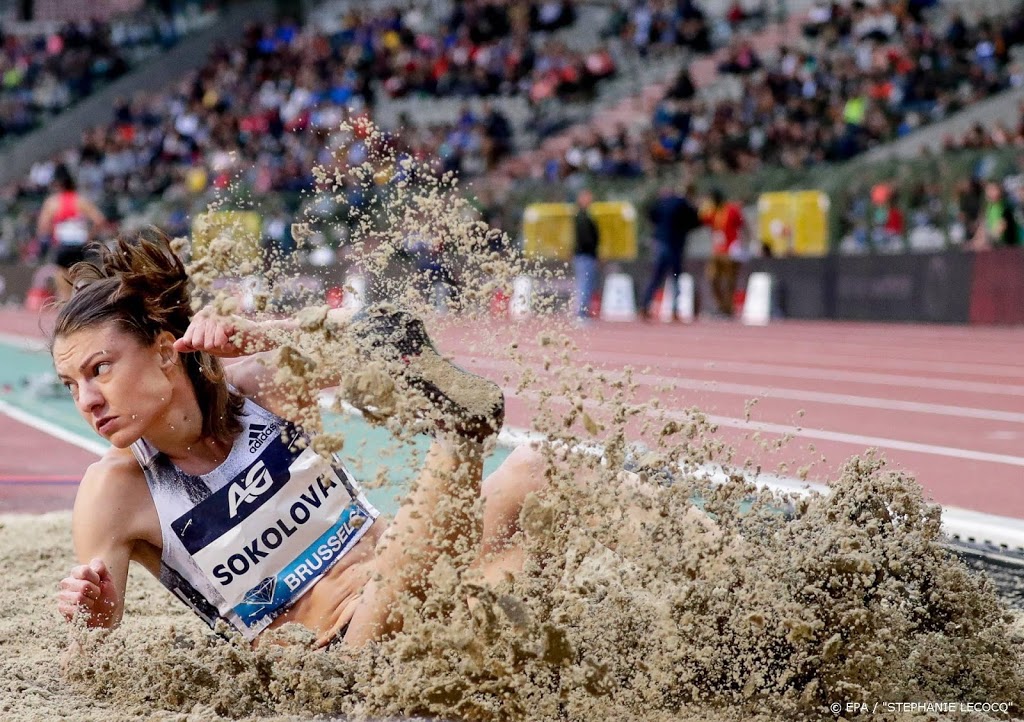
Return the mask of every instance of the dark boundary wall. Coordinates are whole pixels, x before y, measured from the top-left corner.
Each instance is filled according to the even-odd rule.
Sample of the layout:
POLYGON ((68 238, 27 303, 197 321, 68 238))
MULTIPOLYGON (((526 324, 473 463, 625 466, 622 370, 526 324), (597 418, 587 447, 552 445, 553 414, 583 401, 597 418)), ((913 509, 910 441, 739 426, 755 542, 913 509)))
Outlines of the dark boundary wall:
POLYGON ((957 251, 931 254, 908 254, 896 256, 830 257, 827 284, 833 297, 833 317, 838 319, 966 323, 968 319, 973 255, 957 251))
MULTIPOLYGON (((775 283, 774 311, 783 318, 972 324, 1024 324, 1024 248, 1005 248, 976 253, 958 251, 891 256, 755 259, 744 269, 742 283, 751 271, 765 271, 773 275, 775 283)), ((15 264, 0 264, 0 304, 22 304, 31 285, 35 269, 15 264)), ((686 269, 695 277, 699 304, 710 300, 702 260, 688 260, 686 269)), ((326 287, 341 284, 342 268, 336 267, 309 269, 309 282, 319 281, 326 287)), ((650 271, 642 262, 625 269, 634 276, 636 291, 641 293, 650 271)))
MULTIPOLYGON (((832 256, 813 258, 755 258, 742 270, 741 283, 754 271, 770 272, 774 280, 773 313, 784 318, 852 320, 898 322, 968 323, 971 297, 973 254, 952 251, 939 253, 890 256, 832 256)), ((698 290, 706 304, 710 298, 708 286, 703 277, 704 265, 703 261, 690 261, 686 269, 696 277, 698 290)), ((1019 282, 1024 283, 1024 273, 1019 282)))
MULTIPOLYGON (((772 274, 775 279, 776 294, 775 305, 781 316, 791 318, 946 323, 966 323, 971 320, 970 309, 975 292, 973 271, 976 254, 956 251, 938 253, 885 256, 836 256, 802 259, 757 259, 750 264, 750 271, 762 270, 772 274)), ((1018 283, 1024 284, 1024 273, 1020 273, 1018 283)))

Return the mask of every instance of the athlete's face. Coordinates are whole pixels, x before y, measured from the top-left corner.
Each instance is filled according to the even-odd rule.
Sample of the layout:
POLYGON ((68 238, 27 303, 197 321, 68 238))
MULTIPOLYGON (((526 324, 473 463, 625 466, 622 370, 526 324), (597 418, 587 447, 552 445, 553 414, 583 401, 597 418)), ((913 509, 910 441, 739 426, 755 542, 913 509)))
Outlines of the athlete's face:
POLYGON ((53 346, 53 358, 58 375, 70 392, 80 414, 97 432, 117 448, 125 448, 143 436, 161 417, 170 403, 173 387, 170 374, 177 361, 177 355, 170 346, 174 338, 166 333, 150 345, 144 344, 111 322, 86 328, 56 339, 53 346))

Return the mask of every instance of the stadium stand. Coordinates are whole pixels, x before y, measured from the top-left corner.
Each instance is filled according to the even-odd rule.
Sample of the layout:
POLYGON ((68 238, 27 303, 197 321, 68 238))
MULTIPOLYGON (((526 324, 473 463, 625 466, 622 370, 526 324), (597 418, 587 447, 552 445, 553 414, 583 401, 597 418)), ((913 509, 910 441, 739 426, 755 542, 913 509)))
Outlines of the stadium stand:
POLYGON ((646 87, 640 103, 625 103, 624 112, 611 113, 550 143, 544 152, 523 158, 501 170, 534 177, 562 178, 581 169, 573 158, 591 157, 585 170, 604 173, 609 146, 630 159, 622 175, 652 172, 658 165, 688 164, 694 174, 710 172, 750 172, 768 164, 797 169, 818 163, 848 160, 868 149, 899 138, 1002 91, 1024 84, 1024 69, 1012 53, 1024 40, 1024 13, 1019 9, 996 19, 984 18, 969 24, 958 12, 929 21, 920 4, 914 13, 899 3, 854 4, 848 7, 835 3, 806 21, 793 19, 783 32, 765 32, 734 41, 715 58, 714 73, 695 65, 682 69, 670 85, 646 87), (645 112, 654 93, 660 94, 649 116, 645 112))
MULTIPOLYGON (((173 232, 185 231, 187 218, 216 194, 240 185, 266 201, 277 230, 314 182, 310 169, 343 140, 335 131, 341 120, 390 108, 385 127, 403 129, 393 141, 400 150, 466 177, 519 178, 533 192, 539 182, 560 193, 587 177, 635 184, 629 193, 643 195, 663 172, 766 173, 776 167, 792 175, 829 161, 841 160, 1023 81, 1011 49, 1020 42, 1022 14, 958 18, 926 9, 926 3, 829 6, 827 14, 791 15, 781 25, 766 4, 728 4, 719 17, 688 1, 617 4, 521 3, 480 0, 461 4, 455 13, 446 2, 423 3, 406 12, 375 2, 353 11, 349 3, 329 3, 314 24, 253 25, 238 45, 217 49, 205 66, 164 91, 141 94, 116 104, 110 121, 85 133, 79 146, 36 165, 25 180, 3 189, 0 200, 9 212, 1 229, 0 253, 32 258, 28 220, 59 159, 73 167, 84 192, 98 199, 109 216, 136 222, 156 220, 173 232), (582 117, 593 117, 533 154, 520 151, 531 138, 532 109, 551 101, 565 107, 577 102, 582 117), (587 53, 594 37, 603 43, 615 74, 600 81, 587 53), (642 73, 662 74, 685 63, 686 69, 664 82, 642 73), (578 80, 582 68, 594 82, 564 84, 565 71, 578 80), (710 45, 726 44, 710 55, 699 56, 705 32, 710 45), (638 76, 644 89, 641 104, 622 92, 636 89, 638 76), (981 82, 952 82, 960 73, 981 82), (427 111, 444 105, 446 114, 433 116, 427 111), (897 82, 886 81, 886 72, 896 69, 897 82)), ((871 238, 870 223, 855 220, 869 213, 872 185, 854 184, 834 195, 838 218, 834 238, 871 238)), ((517 223, 502 186, 481 189, 482 204, 510 231, 517 223)), ((1010 126, 964 137, 965 145, 1014 143, 1021 132, 1010 126)), ((924 216, 911 210, 910 190, 877 174, 906 220, 924 216)), ((769 188, 774 183, 747 176, 747 186, 769 188)), ((356 161, 367 146, 357 143, 346 149, 356 161)), ((843 248, 858 251, 865 243, 850 241, 843 248)), ((935 218, 947 244, 950 237, 935 218)))
MULTIPOLYGON (((579 56, 560 43, 534 39, 527 31, 548 33, 573 21, 572 5, 561 2, 553 13, 548 4, 469 3, 440 20, 414 12, 405 15, 390 8, 369 15, 350 10, 341 16, 335 27, 321 31, 288 23, 251 28, 239 47, 218 51, 204 68, 179 82, 171 91, 140 96, 116 105, 112 122, 87 132, 79 147, 62 159, 76 168, 84 190, 100 198, 118 199, 112 214, 119 217, 137 210, 155 195, 189 189, 222 188, 236 170, 247 168, 247 178, 259 192, 294 192, 311 187, 310 167, 325 152, 326 136, 346 115, 372 105, 378 95, 422 94, 481 97, 493 92, 524 95, 533 102, 553 92, 566 98, 589 91, 597 80, 615 71, 608 57, 579 56), (469 11, 475 8, 491 12, 486 23, 469 11), (481 24, 494 30, 481 34, 481 24)), ((487 106, 478 112, 465 109, 452 124, 425 128, 403 140, 411 153, 440 157, 444 169, 471 175, 494 165, 511 147, 511 127, 499 109, 487 106)), ((55 160, 39 163, 15 194, 36 196, 46 187, 55 160)))
POLYGON ((108 21, 97 20, 98 15, 88 15, 88 19, 74 19, 78 14, 59 16, 41 7, 41 17, 61 17, 60 21, 8 22, 4 24, 0 60, 0 142, 30 132, 99 88, 127 73, 129 69, 173 45, 183 36, 209 23, 210 15, 195 4, 191 4, 170 16, 151 11, 140 11, 108 21))

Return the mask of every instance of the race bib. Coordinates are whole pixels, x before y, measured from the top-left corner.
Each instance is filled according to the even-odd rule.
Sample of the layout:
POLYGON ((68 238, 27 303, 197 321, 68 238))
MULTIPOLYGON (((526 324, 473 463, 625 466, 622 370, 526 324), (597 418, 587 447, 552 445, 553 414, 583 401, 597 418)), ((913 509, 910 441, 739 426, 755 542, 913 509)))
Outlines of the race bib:
POLYGON ((54 239, 59 243, 65 245, 84 245, 88 240, 89 236, 88 227, 84 220, 72 219, 56 224, 54 228, 54 239))
POLYGON ((360 539, 374 519, 352 492, 352 483, 344 469, 307 448, 297 456, 285 452, 284 445, 270 445, 249 467, 193 509, 172 522, 171 528, 201 570, 226 601, 221 616, 233 610, 249 628, 296 600, 360 539))

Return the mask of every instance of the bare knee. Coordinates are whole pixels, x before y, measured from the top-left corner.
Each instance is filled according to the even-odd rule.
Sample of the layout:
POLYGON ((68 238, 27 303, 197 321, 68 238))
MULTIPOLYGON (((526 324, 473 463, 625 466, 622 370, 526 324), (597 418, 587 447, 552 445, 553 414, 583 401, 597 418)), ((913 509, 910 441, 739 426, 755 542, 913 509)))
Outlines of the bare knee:
POLYGON ((500 518, 508 518, 517 517, 524 500, 530 493, 542 491, 547 485, 547 461, 541 451, 529 445, 522 445, 513 450, 498 468, 484 480, 481 491, 487 507, 500 518))
POLYGON ((505 463, 512 465, 524 470, 528 469, 532 471, 543 475, 547 465, 549 463, 546 455, 541 449, 540 445, 535 443, 526 443, 518 446, 510 453, 505 463))
POLYGON ((529 494, 540 491, 547 485, 546 471, 547 461, 541 451, 526 444, 513 450, 500 466, 483 483, 482 494, 485 503, 483 520, 484 546, 486 552, 502 551, 518 530, 518 518, 524 502, 529 494))

